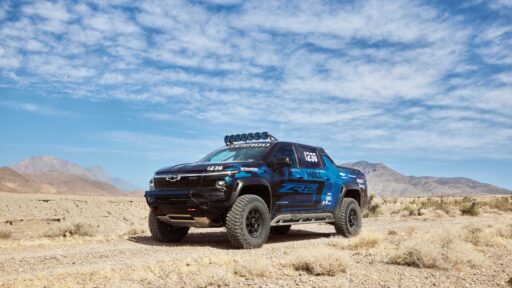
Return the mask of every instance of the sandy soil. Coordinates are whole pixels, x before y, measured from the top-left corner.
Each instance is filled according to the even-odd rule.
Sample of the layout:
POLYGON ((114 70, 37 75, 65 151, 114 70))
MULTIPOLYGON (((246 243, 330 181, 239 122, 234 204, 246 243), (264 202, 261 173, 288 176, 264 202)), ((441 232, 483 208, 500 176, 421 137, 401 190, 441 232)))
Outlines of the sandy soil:
POLYGON ((0 193, 0 230, 13 233, 0 240, 0 287, 148 287, 240 287, 244 286, 267 287, 510 287, 507 283, 512 276, 512 238, 487 234, 484 242, 469 241, 474 244, 463 243, 472 251, 455 249, 438 261, 453 261, 446 267, 423 268, 392 264, 391 255, 400 253, 402 245, 426 235, 464 235, 450 233, 454 231, 466 231, 468 226, 503 232, 512 227, 512 213, 483 214, 479 216, 435 217, 427 216, 415 217, 387 216, 364 219, 363 234, 357 238, 346 239, 335 236, 331 225, 295 225, 289 235, 272 237, 262 249, 250 250, 232 250, 223 229, 193 229, 182 244, 163 244, 152 241, 146 227, 147 209, 143 198, 27 195, 0 193), (85 236, 58 234, 76 223, 89 224, 85 236), (320 270, 299 268, 299 261, 321 266, 320 270), (322 262, 331 263, 335 267, 321 268, 322 262))

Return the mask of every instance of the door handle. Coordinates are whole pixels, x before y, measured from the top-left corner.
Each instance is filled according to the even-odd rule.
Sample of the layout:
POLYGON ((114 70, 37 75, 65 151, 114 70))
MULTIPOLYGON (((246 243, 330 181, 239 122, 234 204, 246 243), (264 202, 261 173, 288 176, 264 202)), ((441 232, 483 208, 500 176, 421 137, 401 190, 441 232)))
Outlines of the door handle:
POLYGON ((328 177, 324 177, 325 180, 328 181, 331 179, 328 177))

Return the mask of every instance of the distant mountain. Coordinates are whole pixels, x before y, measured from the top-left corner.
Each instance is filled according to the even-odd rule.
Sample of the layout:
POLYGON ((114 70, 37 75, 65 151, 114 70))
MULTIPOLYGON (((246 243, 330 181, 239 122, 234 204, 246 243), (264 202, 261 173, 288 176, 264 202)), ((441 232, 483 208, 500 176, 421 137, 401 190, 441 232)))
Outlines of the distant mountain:
POLYGON ((40 185, 29 178, 26 177, 7 167, 0 167, 0 191, 5 192, 20 192, 29 193, 29 191, 33 191, 33 193, 40 193, 40 185))
POLYGON ((111 176, 100 166, 94 166, 90 168, 85 168, 77 164, 62 160, 52 156, 37 156, 16 163, 9 168, 23 175, 29 175, 54 174, 56 173, 71 176, 76 176, 90 180, 104 182, 112 185, 122 191, 134 191, 139 188, 125 180, 111 176))
POLYGON ((29 193, 60 194, 91 195, 122 195, 122 192, 112 185, 104 182, 89 179, 81 176, 64 174, 59 172, 52 172, 37 174, 21 174, 7 167, 2 167, 0 170, 0 192, 29 193))
POLYGON ((379 196, 388 197, 402 197, 425 196, 473 196, 488 195, 511 194, 512 191, 489 184, 482 183, 471 179, 460 177, 448 178, 424 176, 425 177, 407 176, 403 175, 381 163, 371 163, 364 161, 343 164, 343 166, 359 169, 367 176, 370 193, 374 193, 379 196))

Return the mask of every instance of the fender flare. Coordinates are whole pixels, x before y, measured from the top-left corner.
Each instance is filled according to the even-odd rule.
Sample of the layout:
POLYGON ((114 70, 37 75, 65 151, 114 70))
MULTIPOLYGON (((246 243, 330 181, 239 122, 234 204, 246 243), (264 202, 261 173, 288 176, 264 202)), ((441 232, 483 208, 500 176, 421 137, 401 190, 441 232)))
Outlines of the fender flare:
POLYGON ((234 183, 233 189, 229 198, 229 204, 232 205, 236 200, 240 194, 243 189, 248 186, 252 186, 255 185, 259 186, 263 186, 268 190, 269 194, 269 200, 270 198, 269 205, 269 210, 272 211, 272 191, 271 186, 268 180, 265 179, 260 177, 247 177, 239 179, 234 183))
POLYGON ((340 196, 338 200, 338 204, 345 198, 346 194, 349 190, 354 190, 358 192, 359 194, 359 204, 362 210, 363 208, 362 206, 366 203, 363 203, 362 194, 361 190, 358 185, 354 183, 348 182, 349 183, 344 183, 342 186, 342 190, 340 194, 340 196))

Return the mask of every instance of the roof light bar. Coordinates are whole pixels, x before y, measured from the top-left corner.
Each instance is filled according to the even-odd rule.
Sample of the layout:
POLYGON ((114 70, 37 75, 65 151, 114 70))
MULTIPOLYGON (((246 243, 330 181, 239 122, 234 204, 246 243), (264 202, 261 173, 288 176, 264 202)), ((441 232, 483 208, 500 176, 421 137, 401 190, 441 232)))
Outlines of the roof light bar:
POLYGON ((276 138, 267 132, 257 132, 255 133, 249 133, 239 134, 227 135, 224 137, 224 141, 226 145, 231 145, 235 143, 236 142, 240 142, 257 141, 264 140, 277 141, 277 138, 276 138))

